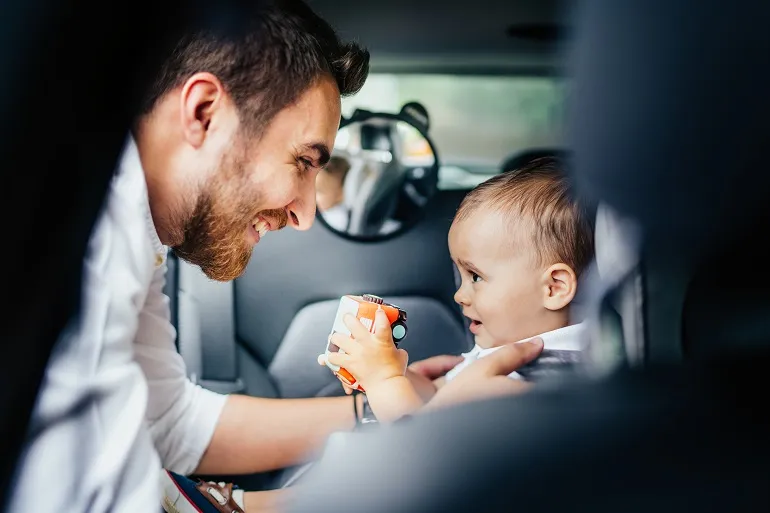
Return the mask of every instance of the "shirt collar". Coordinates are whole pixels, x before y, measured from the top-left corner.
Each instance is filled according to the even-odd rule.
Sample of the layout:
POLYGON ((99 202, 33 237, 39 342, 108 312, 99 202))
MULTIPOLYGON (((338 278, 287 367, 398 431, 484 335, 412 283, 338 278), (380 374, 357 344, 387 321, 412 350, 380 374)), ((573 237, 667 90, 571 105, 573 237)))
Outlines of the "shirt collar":
POLYGON ((131 176, 133 181, 141 188, 141 192, 143 199, 143 215, 148 236, 159 259, 165 260, 168 248, 162 244, 153 221, 149 202, 149 198, 145 174, 141 161, 137 145, 132 135, 129 135, 124 147, 120 162, 120 169, 122 174, 131 176))
MULTIPOLYGON (((544 349, 549 350, 578 351, 582 350, 583 346, 583 336, 586 329, 585 322, 564 327, 541 334, 537 336, 543 339, 544 345, 544 349)), ((499 349, 502 346, 484 349, 477 345, 468 353, 463 354, 463 356, 479 358, 483 357, 499 349)), ((535 337, 529 337, 516 343, 523 342, 535 337)))

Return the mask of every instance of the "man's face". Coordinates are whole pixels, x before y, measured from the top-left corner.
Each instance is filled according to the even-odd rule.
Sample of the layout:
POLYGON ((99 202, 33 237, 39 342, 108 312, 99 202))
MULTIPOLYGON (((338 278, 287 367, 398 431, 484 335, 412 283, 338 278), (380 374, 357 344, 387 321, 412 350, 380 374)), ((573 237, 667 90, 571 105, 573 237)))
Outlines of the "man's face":
POLYGON ((184 226, 184 241, 173 249, 180 257, 200 267, 209 278, 222 281, 232 280, 243 273, 250 259, 253 248, 267 233, 289 226, 299 230, 309 229, 315 219, 315 186, 317 173, 327 163, 340 121, 340 94, 332 79, 322 79, 305 92, 296 103, 280 111, 256 140, 249 139, 241 129, 201 188, 193 214, 184 226))

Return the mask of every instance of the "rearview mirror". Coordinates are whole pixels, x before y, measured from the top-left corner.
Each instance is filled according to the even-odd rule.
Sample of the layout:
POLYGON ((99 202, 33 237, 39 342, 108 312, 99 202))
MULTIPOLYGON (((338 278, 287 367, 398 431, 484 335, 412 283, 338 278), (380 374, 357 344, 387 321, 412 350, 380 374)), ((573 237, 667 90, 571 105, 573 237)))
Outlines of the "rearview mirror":
POLYGON ((436 150, 427 133, 428 123, 427 113, 418 104, 410 103, 398 114, 380 113, 358 110, 349 118, 342 120, 330 161, 317 177, 317 214, 322 223, 335 232, 347 238, 371 241, 393 237, 409 229, 420 219, 427 204, 436 191, 439 163, 436 150))

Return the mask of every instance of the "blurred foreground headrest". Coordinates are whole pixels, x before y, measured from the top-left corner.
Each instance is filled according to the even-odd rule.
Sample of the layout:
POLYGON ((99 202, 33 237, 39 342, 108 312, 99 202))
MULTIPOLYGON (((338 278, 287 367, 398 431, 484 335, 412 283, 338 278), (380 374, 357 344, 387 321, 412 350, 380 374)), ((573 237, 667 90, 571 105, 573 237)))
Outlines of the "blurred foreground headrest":
POLYGON ((573 148, 573 167, 578 192, 593 201, 603 201, 623 215, 638 220, 648 242, 693 256, 724 248, 759 227, 768 225, 770 198, 770 167, 767 163, 770 147, 770 85, 767 53, 770 48, 770 2, 698 0, 651 0, 644 2, 617 2, 613 0, 583 1, 575 23, 579 29, 573 56, 574 89, 571 98, 569 147, 573 148))

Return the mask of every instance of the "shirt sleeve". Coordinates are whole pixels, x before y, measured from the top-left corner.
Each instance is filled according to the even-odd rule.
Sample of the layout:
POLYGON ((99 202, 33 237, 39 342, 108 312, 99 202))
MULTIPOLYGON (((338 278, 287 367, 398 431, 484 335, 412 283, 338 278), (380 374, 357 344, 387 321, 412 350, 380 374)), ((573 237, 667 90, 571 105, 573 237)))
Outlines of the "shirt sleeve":
POLYGON ((210 442, 227 399, 226 395, 218 394, 194 384, 187 378, 185 364, 174 343, 176 332, 170 321, 169 299, 163 292, 165 281, 166 265, 164 261, 155 271, 144 306, 140 313, 139 326, 135 343, 135 357, 145 375, 149 390, 146 417, 153 440, 164 468, 187 476, 194 472, 210 442))
POLYGON ((159 503, 158 457, 144 423, 147 390, 141 370, 131 356, 137 325, 135 297, 144 297, 144 284, 140 275, 124 271, 135 262, 135 244, 123 235, 135 228, 130 222, 122 223, 122 230, 116 228, 121 203, 112 190, 106 209, 95 228, 83 266, 81 310, 61 335, 48 362, 17 469, 16 481, 11 493, 8 511, 56 511, 123 512, 154 511, 159 503))

